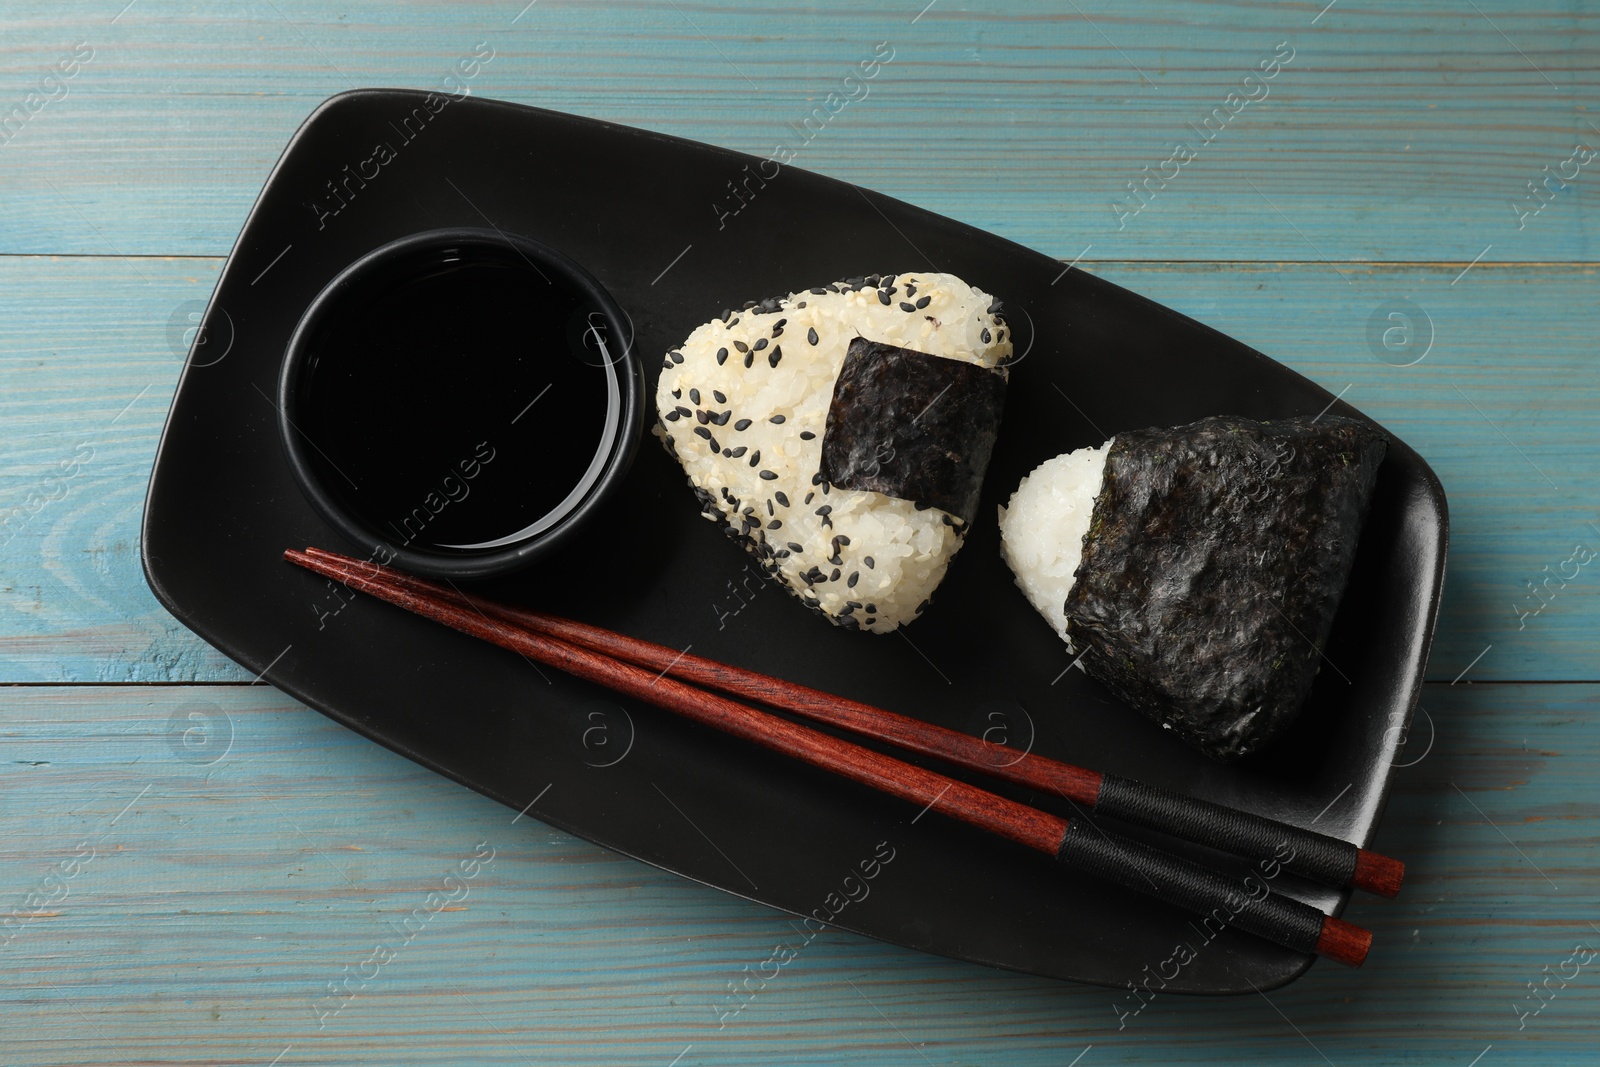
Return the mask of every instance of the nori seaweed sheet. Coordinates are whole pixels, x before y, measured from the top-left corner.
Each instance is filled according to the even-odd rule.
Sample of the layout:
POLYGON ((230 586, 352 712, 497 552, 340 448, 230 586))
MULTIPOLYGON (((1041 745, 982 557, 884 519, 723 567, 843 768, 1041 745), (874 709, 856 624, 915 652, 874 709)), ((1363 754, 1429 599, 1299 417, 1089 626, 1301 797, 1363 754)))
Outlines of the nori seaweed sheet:
POLYGON ((1109 451, 1075 583, 1064 605, 1073 646, 1093 650, 1082 659, 1084 668, 1121 698, 1218 760, 1233 760, 1265 746, 1295 720, 1311 688, 1351 566, 1386 441, 1378 431, 1353 419, 1332 416, 1267 422, 1216 416, 1186 426, 1118 434, 1109 451))
POLYGON ((1003 374, 966 361, 935 356, 858 337, 850 342, 827 415, 820 472, 835 487, 876 492, 945 510, 969 525, 975 517, 983 480, 999 429, 1006 384, 1003 374))

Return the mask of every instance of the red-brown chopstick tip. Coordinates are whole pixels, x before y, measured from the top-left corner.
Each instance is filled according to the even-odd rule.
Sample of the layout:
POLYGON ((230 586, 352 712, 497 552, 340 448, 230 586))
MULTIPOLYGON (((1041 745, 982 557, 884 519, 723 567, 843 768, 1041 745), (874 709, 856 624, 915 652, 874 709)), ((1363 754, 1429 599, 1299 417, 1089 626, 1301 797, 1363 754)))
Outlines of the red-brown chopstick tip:
POLYGON ((1352 886, 1386 898, 1396 897, 1404 880, 1405 866, 1403 862, 1362 848, 1358 851, 1355 871, 1351 880, 1352 886))
POLYGON ((1370 931, 1332 916, 1326 916, 1323 922, 1322 929, 1314 951, 1318 955, 1354 967, 1361 967, 1370 949, 1373 936, 1370 931))

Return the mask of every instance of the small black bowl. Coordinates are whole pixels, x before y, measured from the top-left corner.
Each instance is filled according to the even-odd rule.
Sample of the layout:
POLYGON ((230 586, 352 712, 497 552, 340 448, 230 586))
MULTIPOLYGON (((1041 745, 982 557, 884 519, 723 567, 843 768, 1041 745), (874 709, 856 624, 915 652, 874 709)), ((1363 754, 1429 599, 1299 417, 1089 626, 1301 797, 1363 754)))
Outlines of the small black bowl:
POLYGON ((346 267, 315 297, 300 319, 284 354, 278 389, 279 434, 296 481, 317 513, 375 560, 436 577, 472 579, 508 573, 543 557, 575 532, 619 485, 636 451, 642 425, 642 373, 633 349, 631 321, 600 284, 573 260, 538 242, 494 230, 454 228, 417 233, 378 248, 346 267))

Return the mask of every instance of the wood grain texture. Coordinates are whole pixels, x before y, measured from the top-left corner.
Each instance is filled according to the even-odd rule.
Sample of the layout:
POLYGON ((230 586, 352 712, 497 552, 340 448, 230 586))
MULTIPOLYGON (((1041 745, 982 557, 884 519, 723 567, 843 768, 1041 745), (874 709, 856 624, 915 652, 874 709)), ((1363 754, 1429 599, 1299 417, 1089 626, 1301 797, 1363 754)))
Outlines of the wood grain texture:
MULTIPOLYGON (((1589 1064, 1600 985, 1590 964, 1532 1016, 1525 983, 1555 972, 1577 943, 1600 948, 1590 828, 1600 816, 1588 769, 1600 755, 1600 685, 1430 685, 1424 700, 1435 730, 1418 725, 1378 845, 1411 862, 1407 889, 1397 901, 1356 900, 1347 917, 1376 931, 1375 951, 1359 973, 1324 964, 1269 998, 1157 998, 1136 1015, 1118 994, 958 964, 830 930, 807 941, 781 915, 590 847, 451 785, 262 687, 9 687, 0 699, 0 844, 7 915, 35 891, 55 895, 45 915, 0 930, 0 1008, 8 1064, 271 1062, 318 1064, 570 1063, 662 1067, 689 1047, 680 1064, 817 1063, 1066 1064, 1089 1044, 1096 1063, 1209 1062, 1316 1063, 1467 1063, 1491 1043, 1496 1064, 1589 1064), (49 875, 88 844, 94 856, 51 891, 49 875), (460 864, 493 849, 493 858, 464 878, 460 864), (779 945, 800 950, 780 967, 766 963, 779 945), (748 972, 752 993, 728 993, 748 972), (327 992, 349 976, 348 998, 327 992)), ((874 891, 894 893, 891 865, 874 891)))
MULTIPOLYGON (((1452 286, 1459 267, 1345 269, 1349 283, 1321 264, 1107 264, 1096 268, 1108 278, 1205 321, 1289 364, 1379 420, 1419 450, 1443 479, 1451 506, 1452 543, 1444 606, 1429 677, 1449 681, 1471 663, 1473 679, 1600 680, 1600 649, 1592 637, 1600 609, 1600 582, 1589 567, 1541 601, 1525 586, 1559 570, 1578 542, 1600 550, 1600 421, 1600 393, 1587 322, 1571 309, 1594 306, 1600 278, 1590 266, 1474 268, 1452 286), (1367 341, 1368 322, 1380 307, 1407 298, 1432 320, 1433 347, 1419 363, 1401 368, 1377 359, 1367 341)), ((144 585, 138 563, 138 524, 146 478, 180 367, 168 334, 181 338, 186 314, 207 297, 220 263, 214 260, 0 257, 0 478, 0 538, 16 532, 0 555, 0 681, 249 681, 248 677, 160 610, 144 585), (93 455, 59 484, 51 478, 90 448, 93 455)), ((1089 441, 1096 437, 1094 404, 1080 395, 1061 409, 1089 441)))
MULTIPOLYGON (((994 0, 771 6, 728 0, 317 4, 314 0, 10 0, 0 12, 0 890, 0 1059, 9 1064, 550 1064, 983 1063, 1592 1064, 1600 971, 1571 963, 1574 944, 1600 947, 1593 777, 1600 684, 1531 684, 1600 677, 1594 568, 1530 593, 1583 544, 1600 549, 1593 317, 1600 166, 1553 182, 1537 215, 1527 189, 1600 137, 1599 8, 1552 0, 1248 2, 1244 0, 1089 0, 1027 7, 994 0), (1430 685, 1376 847, 1409 861, 1398 901, 1357 900, 1345 917, 1376 931, 1376 951, 1360 973, 1324 965, 1269 999, 1155 1000, 1134 1015, 1126 997, 958 964, 830 931, 807 940, 779 915, 592 848, 438 779, 258 685, 158 609, 138 573, 137 519, 188 326, 279 152, 317 102, 354 84, 438 88, 480 41, 495 54, 467 84, 475 94, 565 110, 766 155, 882 40, 895 58, 797 154, 799 165, 866 185, 1084 265, 1252 344, 1344 396, 1416 446, 1441 475, 1452 503, 1452 554, 1430 685), (1282 41, 1295 57, 1200 153, 1126 219, 1111 203, 1173 150, 1282 41), (4 124, 79 41, 95 53, 36 114, 4 124), (1431 326, 1432 348, 1381 346, 1392 302, 1431 326)), ((1092 438, 1093 404, 1061 413, 1092 438)))
POLYGON ((0 150, 7 186, 0 253, 225 254, 264 177, 296 126, 321 98, 354 86, 439 87, 480 41, 495 55, 467 84, 475 94, 566 110, 767 155, 883 40, 895 58, 800 151, 799 163, 982 226, 1063 258, 1135 259, 1468 261, 1491 245, 1486 262, 1595 260, 1594 230, 1584 222, 1600 195, 1593 165, 1552 193, 1552 204, 1520 227, 1511 204, 1583 142, 1595 147, 1600 21, 1584 4, 1498 0, 1473 6, 1445 0, 1386 5, 1344 0, 1320 15, 1324 2, 1260 4, 1234 0, 1012 6, 999 0, 947 0, 865 5, 833 0, 786 8, 718 0, 610 3, 393 3, 332 7, 309 0, 140 0, 114 21, 125 0, 92 0, 64 12, 51 0, 9 2, 0 54, 8 109, 74 44, 86 41, 94 58, 0 150), (1136 217, 1121 225, 1111 200, 1157 165, 1283 41, 1295 56, 1136 217))

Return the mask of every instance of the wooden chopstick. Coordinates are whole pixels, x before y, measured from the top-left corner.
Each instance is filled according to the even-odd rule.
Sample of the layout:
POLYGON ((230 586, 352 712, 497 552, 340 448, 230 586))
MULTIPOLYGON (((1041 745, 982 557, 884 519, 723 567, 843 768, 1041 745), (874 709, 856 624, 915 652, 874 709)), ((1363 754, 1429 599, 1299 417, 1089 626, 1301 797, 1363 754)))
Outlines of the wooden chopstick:
POLYGON ((377 565, 288 550, 286 560, 464 633, 866 785, 924 808, 940 812, 1135 890, 1201 914, 1223 911, 1229 924, 1289 948, 1359 967, 1370 947, 1371 932, 1270 891, 1255 897, 1223 874, 1143 844, 1127 840, 996 795, 970 785, 697 688, 674 678, 490 615, 453 597, 405 585, 377 565))
POLYGON ((696 685, 752 700, 956 765, 1063 798, 1110 817, 1253 860, 1272 860, 1300 875, 1337 888, 1355 887, 1389 898, 1398 894, 1405 869, 1401 862, 1333 837, 1254 814, 1143 784, 1133 779, 1099 772, 995 745, 979 738, 808 687, 557 616, 497 603, 401 572, 316 548, 307 548, 306 555, 357 568, 415 591, 466 604, 492 617, 636 664, 696 685))

